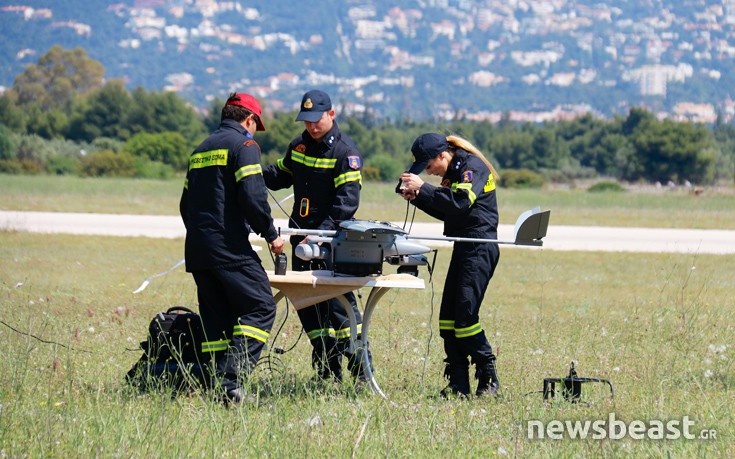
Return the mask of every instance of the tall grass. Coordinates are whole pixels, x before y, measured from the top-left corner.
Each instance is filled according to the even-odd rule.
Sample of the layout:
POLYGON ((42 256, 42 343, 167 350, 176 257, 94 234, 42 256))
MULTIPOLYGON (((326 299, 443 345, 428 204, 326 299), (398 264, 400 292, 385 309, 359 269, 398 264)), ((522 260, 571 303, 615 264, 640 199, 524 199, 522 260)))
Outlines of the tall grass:
MULTIPOLYGON (((183 254, 182 240, 49 235, 0 232, 0 356, 0 454, 5 457, 297 457, 426 457, 577 457, 634 455, 640 457, 734 456, 732 407, 735 403, 735 283, 735 269, 729 256, 703 255, 564 252, 514 248, 503 249, 500 264, 485 299, 480 320, 497 353, 503 397, 499 400, 443 401, 435 396, 445 383, 441 378, 443 352, 438 333, 438 307, 450 251, 440 249, 434 282, 423 291, 392 290, 381 300, 372 323, 371 345, 378 381, 390 400, 354 390, 348 382, 338 387, 310 383, 309 347, 292 310, 273 346, 294 349, 282 355, 270 354, 272 366, 262 365, 253 376, 251 389, 260 392, 260 403, 226 409, 205 393, 194 392, 173 397, 166 390, 141 394, 123 384, 123 376, 141 354, 136 345, 144 338, 152 314, 175 304, 196 308, 196 289, 191 277, 181 269, 154 280, 142 294, 131 294, 142 280, 173 265, 183 254), (697 435, 701 429, 715 429, 718 438, 707 440, 529 440, 525 431, 528 420, 607 420, 610 412, 624 421, 692 418, 697 435), (544 403, 539 393, 544 377, 564 377, 573 359, 580 376, 610 378, 616 391, 612 401, 603 386, 583 386, 584 403, 544 403)), ((280 304, 277 326, 288 310, 280 304)), ((264 259, 265 268, 274 269, 271 260, 264 259)))

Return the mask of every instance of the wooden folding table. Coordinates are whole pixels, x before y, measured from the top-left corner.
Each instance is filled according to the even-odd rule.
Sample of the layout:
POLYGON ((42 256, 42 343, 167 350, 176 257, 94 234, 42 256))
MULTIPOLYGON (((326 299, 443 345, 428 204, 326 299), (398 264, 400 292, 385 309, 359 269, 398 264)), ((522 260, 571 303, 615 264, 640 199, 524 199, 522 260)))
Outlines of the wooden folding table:
POLYGON ((387 398, 377 383, 372 372, 367 351, 368 347, 368 337, 372 315, 379 301, 387 291, 394 288, 424 289, 425 284, 423 279, 407 274, 392 274, 377 276, 369 276, 359 277, 335 275, 331 271, 321 270, 313 271, 287 271, 285 275, 277 275, 272 272, 268 272, 268 276, 271 286, 279 291, 274 296, 276 303, 280 302, 285 296, 297 310, 334 298, 338 299, 347 313, 350 323, 350 339, 371 388, 383 397, 387 398), (362 330, 360 339, 357 338, 356 318, 350 304, 344 294, 365 287, 371 288, 363 314, 362 330))

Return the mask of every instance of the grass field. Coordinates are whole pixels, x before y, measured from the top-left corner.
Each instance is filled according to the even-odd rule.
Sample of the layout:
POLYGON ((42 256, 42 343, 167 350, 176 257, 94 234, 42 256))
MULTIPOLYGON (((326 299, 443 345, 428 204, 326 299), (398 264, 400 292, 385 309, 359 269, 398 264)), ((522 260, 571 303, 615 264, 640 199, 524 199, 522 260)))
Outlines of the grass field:
MULTIPOLYGON (((497 354, 503 397, 498 400, 444 401, 435 396, 445 383, 441 377, 443 353, 436 319, 450 251, 439 249, 435 281, 422 292, 393 290, 382 299, 371 324, 371 345, 378 381, 390 400, 355 391, 349 383, 326 387, 310 383, 309 347, 291 310, 274 345, 292 350, 282 355, 265 355, 273 361, 255 371, 252 389, 260 392, 260 403, 227 409, 199 391, 173 398, 165 391, 141 394, 123 384, 123 376, 140 355, 137 344, 145 338, 148 323, 155 313, 175 304, 196 308, 195 282, 181 268, 156 280, 141 294, 130 293, 147 277, 168 268, 183 256, 183 240, 32 234, 2 231, 0 235, 0 352, 0 456, 7 457, 327 457, 613 457, 627 455, 642 457, 733 457, 733 408, 735 401, 735 265, 731 256, 544 251, 537 249, 505 248, 482 307, 481 321, 497 354), (715 439, 639 439, 627 435, 620 439, 528 439, 528 421, 608 421, 611 415, 626 423, 691 419, 693 435, 713 431, 715 439), (583 385, 584 403, 544 403, 539 392, 544 377, 565 377, 573 359, 580 376, 609 378, 616 392, 612 401, 604 385, 583 385)), ((0 179, 0 209, 132 212, 177 205, 173 182, 110 181, 95 189, 91 182, 40 180, 35 191, 21 191, 32 182, 0 179)), ((589 197, 609 201, 597 215, 606 222, 617 213, 643 215, 637 205, 686 218, 674 205, 690 196, 650 193, 638 203, 612 205, 613 197, 589 197)), ((572 190, 548 193, 508 192, 515 204, 503 208, 511 214, 536 203, 555 210, 554 196, 561 202, 558 214, 573 214, 572 190)), ((733 229, 733 202, 707 195, 704 218, 724 222, 722 228, 733 229)), ((381 201, 366 188, 363 208, 381 208, 381 201)), ((281 304, 275 326, 281 325, 286 309, 281 304)), ((264 267, 273 269, 273 262, 264 254, 264 267)), ((144 213, 176 214, 170 210, 144 213)))
MULTIPOLYGON (((552 210, 551 223, 559 225, 579 225, 715 229, 735 229, 735 189, 719 187, 705 189, 699 196, 682 187, 675 189, 638 188, 638 191, 589 193, 581 186, 576 189, 553 187, 542 190, 522 190, 500 189, 498 195, 501 223, 512 224, 522 212, 537 205, 552 210)), ((0 209, 9 210, 116 213, 123 214, 178 215, 178 204, 183 184, 183 179, 163 180, 147 180, 43 176, 37 177, 0 175, 0 209)), ((357 218, 387 221, 403 221, 406 214, 406 203, 394 193, 395 184, 366 182, 363 187, 361 204, 357 218)), ((285 214, 275 207, 275 199, 281 200, 291 192, 282 190, 274 193, 271 202, 274 218, 286 218, 285 214)), ((415 221, 434 221, 429 216, 417 211, 415 221)), ((289 199, 283 204, 288 211, 293 202, 289 199)))

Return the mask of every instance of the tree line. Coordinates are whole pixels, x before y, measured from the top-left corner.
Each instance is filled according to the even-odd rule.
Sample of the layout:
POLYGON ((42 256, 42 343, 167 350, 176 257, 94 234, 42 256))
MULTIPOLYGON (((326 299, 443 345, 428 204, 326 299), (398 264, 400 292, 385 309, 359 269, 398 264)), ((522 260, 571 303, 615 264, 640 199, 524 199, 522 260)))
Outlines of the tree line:
MULTIPOLYGON (((0 96, 0 173, 71 174, 87 176, 171 177, 186 171, 189 154, 197 144, 218 126, 223 100, 216 99, 200 113, 175 93, 136 88, 129 92, 122 80, 105 80, 103 64, 88 57, 83 49, 68 50, 55 46, 17 76, 13 85, 0 96)), ((410 146, 417 135, 429 131, 458 134, 472 141, 498 169, 504 186, 538 186, 547 181, 562 182, 585 178, 603 177, 632 182, 663 182, 703 184, 735 180, 735 126, 718 120, 713 126, 657 118, 644 108, 634 107, 626 115, 602 120, 588 114, 570 120, 537 124, 512 122, 507 116, 497 123, 470 121, 459 117, 451 122, 401 120, 388 123, 367 115, 348 117, 337 114, 338 125, 353 139, 363 155, 365 180, 393 181, 411 163, 410 146)), ((264 164, 273 163, 284 154, 288 143, 304 126, 294 121, 295 112, 266 113, 264 117, 268 129, 256 138, 262 149, 264 164)))

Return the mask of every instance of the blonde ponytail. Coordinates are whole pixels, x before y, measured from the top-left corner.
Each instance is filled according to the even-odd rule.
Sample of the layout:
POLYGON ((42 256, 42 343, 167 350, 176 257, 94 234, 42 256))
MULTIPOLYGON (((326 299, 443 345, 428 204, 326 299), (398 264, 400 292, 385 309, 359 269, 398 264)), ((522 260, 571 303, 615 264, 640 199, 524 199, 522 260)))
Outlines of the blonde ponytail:
POLYGON ((468 152, 482 160, 484 162, 491 172, 496 183, 500 178, 498 173, 492 165, 478 149, 468 140, 458 136, 454 135, 450 135, 445 138, 449 144, 454 146, 454 147, 462 149, 468 152))

